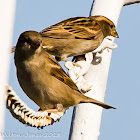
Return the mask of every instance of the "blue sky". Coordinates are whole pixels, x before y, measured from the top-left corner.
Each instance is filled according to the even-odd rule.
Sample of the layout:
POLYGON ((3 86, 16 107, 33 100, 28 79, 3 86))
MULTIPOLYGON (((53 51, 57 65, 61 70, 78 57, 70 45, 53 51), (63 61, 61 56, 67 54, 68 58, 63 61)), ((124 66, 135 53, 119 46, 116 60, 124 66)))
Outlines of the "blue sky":
MULTIPOLYGON (((104 110, 103 113, 101 126, 99 140, 136 140, 140 139, 140 132, 139 134, 140 126, 140 112, 139 108, 140 104, 140 64, 139 60, 140 44, 139 45, 140 37, 139 33, 140 31, 140 19, 139 15, 140 11, 140 4, 134 4, 136 5, 127 6, 122 9, 119 20, 117 28, 118 33, 120 38, 115 40, 118 45, 117 49, 113 50, 113 53, 110 68, 108 81, 106 93, 106 98, 105 102, 117 107, 117 110, 104 110)), ((13 41, 12 45, 16 45, 17 39, 21 33, 27 30, 33 30, 40 31, 45 28, 51 25, 70 17, 81 16, 88 16, 92 4, 92 0, 70 0, 72 1, 60 0, 59 1, 53 0, 49 1, 43 0, 39 1, 31 0, 21 0, 17 2, 14 28, 13 37, 13 41)), ((34 138, 39 139, 41 134, 41 140, 46 139, 47 136, 53 134, 57 137, 48 137, 48 139, 53 140, 67 140, 68 138, 71 120, 72 108, 70 108, 60 121, 51 126, 47 126, 42 130, 37 130, 39 129, 29 127, 22 124, 18 121, 12 117, 8 110, 6 110, 5 129, 5 134, 11 134, 19 135, 17 136, 5 136, 4 140, 13 139, 32 139, 34 138), (23 136, 17 137, 20 135, 19 134, 23 136)), ((11 56, 11 64, 9 82, 10 84, 24 102, 30 107, 35 110, 38 110, 38 108, 25 94, 21 89, 18 83, 16 76, 16 71, 14 63, 13 54, 11 56)))

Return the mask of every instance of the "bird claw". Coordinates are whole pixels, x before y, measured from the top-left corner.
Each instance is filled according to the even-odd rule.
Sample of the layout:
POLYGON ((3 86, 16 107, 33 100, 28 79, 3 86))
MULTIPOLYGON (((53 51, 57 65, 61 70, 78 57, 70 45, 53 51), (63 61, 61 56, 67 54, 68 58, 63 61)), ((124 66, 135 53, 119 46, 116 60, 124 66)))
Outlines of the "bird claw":
POLYGON ((72 63, 74 66, 82 68, 78 63, 76 63, 72 62, 72 63))
POLYGON ((37 112, 42 112, 46 111, 48 113, 57 113, 58 111, 58 109, 49 109, 47 110, 40 110, 37 112))
POLYGON ((75 63, 71 61, 66 61, 65 66, 67 69, 72 69, 74 66, 82 68, 78 63, 75 63))

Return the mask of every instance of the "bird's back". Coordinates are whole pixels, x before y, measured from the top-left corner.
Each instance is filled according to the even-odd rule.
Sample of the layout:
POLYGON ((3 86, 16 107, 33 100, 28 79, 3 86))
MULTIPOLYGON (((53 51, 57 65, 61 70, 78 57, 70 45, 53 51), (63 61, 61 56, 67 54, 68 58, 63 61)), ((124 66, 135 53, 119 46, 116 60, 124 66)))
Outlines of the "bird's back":
POLYGON ((76 18, 71 18, 63 21, 59 23, 49 27, 40 32, 43 38, 43 47, 50 53, 58 57, 60 57, 64 55, 64 53, 67 57, 71 56, 74 56, 81 55, 94 50, 95 49, 100 45, 104 38, 102 31, 99 24, 93 19, 84 17, 74 17, 76 18))

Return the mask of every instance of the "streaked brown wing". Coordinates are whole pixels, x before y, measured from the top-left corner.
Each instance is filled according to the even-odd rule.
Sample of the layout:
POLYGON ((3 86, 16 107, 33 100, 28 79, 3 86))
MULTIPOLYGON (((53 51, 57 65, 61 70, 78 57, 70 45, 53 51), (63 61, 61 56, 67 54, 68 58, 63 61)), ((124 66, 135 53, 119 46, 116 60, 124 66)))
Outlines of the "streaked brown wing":
POLYGON ((47 55, 49 59, 51 67, 51 74, 58 79, 73 89, 79 91, 76 85, 75 84, 65 72, 61 67, 57 61, 57 60, 53 58, 50 54, 47 53, 47 55))
POLYGON ((44 37, 46 37, 58 39, 63 39, 74 38, 74 36, 73 36, 62 27, 65 26, 66 23, 69 22, 73 21, 77 19, 81 18, 83 17, 73 17, 75 18, 70 18, 62 21, 58 23, 47 28, 46 28, 39 33, 44 37))
POLYGON ((70 33, 65 30, 60 28, 59 30, 59 26, 58 28, 54 28, 56 29, 52 28, 51 30, 48 30, 40 34, 44 37, 47 37, 57 39, 63 39, 74 38, 70 33))
POLYGON ((41 35, 45 37, 45 36, 47 37, 61 39, 59 38, 63 39, 62 38, 64 39, 73 38, 90 39, 93 39, 96 35, 98 33, 101 31, 100 26, 93 20, 89 18, 81 17, 74 17, 76 18, 71 18, 63 21, 55 25, 51 26, 50 27, 45 29, 42 32, 41 30, 41 35))
POLYGON ((77 19, 71 22, 67 22, 64 28, 74 35, 75 37, 85 39, 93 39, 95 37, 97 33, 101 31, 101 29, 97 22, 92 19, 88 18, 81 18, 77 19))

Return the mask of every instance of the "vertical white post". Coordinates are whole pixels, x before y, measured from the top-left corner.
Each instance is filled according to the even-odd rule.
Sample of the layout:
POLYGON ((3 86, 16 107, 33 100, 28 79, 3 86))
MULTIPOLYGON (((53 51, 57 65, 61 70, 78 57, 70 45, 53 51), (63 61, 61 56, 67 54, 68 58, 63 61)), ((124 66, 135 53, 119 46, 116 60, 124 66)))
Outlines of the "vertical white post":
MULTIPOLYGON (((15 10, 16 0, 1 0, 0 3, 0 37, 0 71, 0 113, 0 132, 2 133, 4 131, 4 127, 5 107, 5 88, 8 82, 8 73, 10 57, 10 50, 12 39, 12 35, 14 19, 14 14, 15 10)), ((0 140, 4 139, 3 138, 0 134, 0 140)))
MULTIPOLYGON (((102 112, 103 109, 101 107, 91 104, 79 104, 75 109, 75 111, 73 115, 71 130, 69 139, 72 140, 98 140, 98 139, 100 127, 102 112)), ((88 72, 85 76, 85 79, 93 84, 91 91, 86 94, 85 95, 98 100, 104 102, 106 87, 109 69, 112 51, 110 49, 109 53, 106 49, 102 54, 98 55, 102 57, 102 61, 100 64, 96 65, 91 64, 90 68, 88 72)), ((122 6, 123 6, 124 0, 95 0, 95 1, 92 8, 91 13, 92 16, 97 15, 102 15, 108 18, 113 21, 116 26, 119 17, 122 6)))

